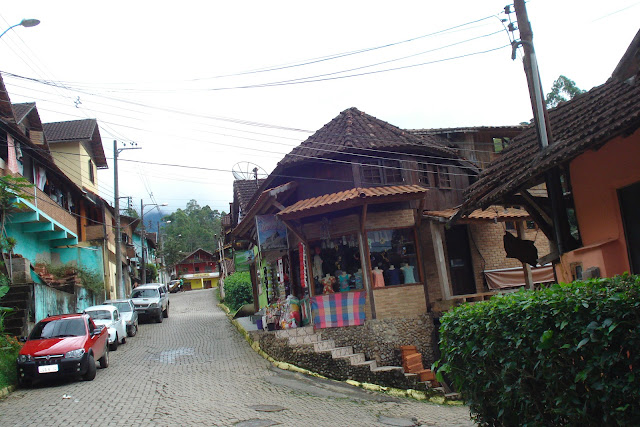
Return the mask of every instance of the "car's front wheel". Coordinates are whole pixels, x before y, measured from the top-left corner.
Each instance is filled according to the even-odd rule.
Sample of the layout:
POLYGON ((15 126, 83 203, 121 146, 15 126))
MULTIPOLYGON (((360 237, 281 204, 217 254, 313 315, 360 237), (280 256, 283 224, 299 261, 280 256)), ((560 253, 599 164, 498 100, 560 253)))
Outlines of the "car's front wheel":
POLYGON ((119 343, 119 339, 117 334, 116 332, 116 336, 114 341, 111 345, 110 350, 112 351, 116 351, 118 348, 119 343))
POLYGON ((19 376, 18 379, 18 386, 21 388, 30 388, 33 384, 31 379, 29 379, 19 376))
POLYGON ((108 343, 105 347, 104 353, 102 357, 98 360, 100 365, 100 368, 103 369, 107 368, 109 365, 109 346, 108 343))
POLYGON ((163 315, 161 311, 157 316, 156 320, 158 324, 163 322, 163 315))
POLYGON ((95 360, 93 356, 93 355, 90 354, 87 361, 88 365, 86 373, 82 376, 85 381, 91 381, 95 378, 97 369, 96 368, 95 360))
POLYGON ((133 337, 136 335, 138 327, 137 324, 132 324, 128 329, 127 333, 129 337, 133 337))
POLYGON ((169 316, 169 306, 168 304, 165 310, 164 310, 162 314, 164 318, 168 318, 169 316))

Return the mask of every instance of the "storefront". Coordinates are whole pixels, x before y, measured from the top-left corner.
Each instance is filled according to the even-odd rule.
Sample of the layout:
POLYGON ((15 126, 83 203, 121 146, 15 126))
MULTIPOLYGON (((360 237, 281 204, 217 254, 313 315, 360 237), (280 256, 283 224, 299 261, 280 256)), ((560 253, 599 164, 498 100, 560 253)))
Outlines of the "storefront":
MULTIPOLYGON (((427 304, 418 246, 416 242, 417 209, 412 207, 412 203, 417 206, 428 190, 418 186, 396 186, 390 187, 355 189, 300 201, 280 211, 277 215, 289 229, 290 241, 305 250, 299 253, 302 275, 309 278, 308 292, 303 296, 302 306, 306 305, 306 297, 311 307, 313 323, 318 328, 362 325, 366 319, 426 313, 427 304)), ((300 280, 300 288, 306 283, 300 280)))

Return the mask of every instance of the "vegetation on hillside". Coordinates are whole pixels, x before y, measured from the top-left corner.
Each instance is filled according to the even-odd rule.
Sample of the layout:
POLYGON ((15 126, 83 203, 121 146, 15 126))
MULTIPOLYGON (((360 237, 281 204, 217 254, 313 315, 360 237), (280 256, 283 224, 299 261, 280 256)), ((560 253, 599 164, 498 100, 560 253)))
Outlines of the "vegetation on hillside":
POLYGON ((226 213, 213 210, 208 206, 201 207, 196 200, 191 200, 184 210, 180 209, 162 219, 167 224, 162 227, 162 245, 166 264, 172 266, 199 247, 211 253, 217 250, 216 236, 221 234, 221 218, 226 213))

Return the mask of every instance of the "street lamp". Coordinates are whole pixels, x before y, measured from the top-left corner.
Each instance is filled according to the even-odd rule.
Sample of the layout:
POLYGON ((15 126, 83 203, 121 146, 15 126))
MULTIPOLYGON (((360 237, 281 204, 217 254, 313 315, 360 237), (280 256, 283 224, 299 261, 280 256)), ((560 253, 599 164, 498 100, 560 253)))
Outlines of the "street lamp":
POLYGON ((143 204, 143 200, 141 198, 141 213, 142 231, 141 248, 142 256, 141 269, 142 267, 141 276, 141 284, 146 284, 146 270, 145 249, 146 231, 144 221, 144 208, 147 206, 153 206, 157 207, 162 206, 168 206, 168 203, 158 204, 154 203, 150 204, 143 204))
POLYGON ((0 34, 0 38, 10 30, 18 26, 28 27, 32 27, 37 26, 40 22, 39 20, 35 19, 24 19, 19 23, 9 27, 5 31, 0 34))

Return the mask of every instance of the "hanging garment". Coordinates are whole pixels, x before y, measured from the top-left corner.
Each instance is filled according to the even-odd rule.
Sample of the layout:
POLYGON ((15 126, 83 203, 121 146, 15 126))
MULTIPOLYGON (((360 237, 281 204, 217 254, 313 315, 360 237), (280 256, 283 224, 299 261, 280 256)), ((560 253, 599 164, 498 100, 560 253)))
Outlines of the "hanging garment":
POLYGON ((15 146, 14 140, 12 136, 7 134, 8 157, 7 162, 7 168, 13 173, 18 173, 19 169, 18 162, 17 162, 15 146))
POLYGON ((354 272, 355 284, 355 288, 358 289, 362 289, 363 287, 363 278, 362 273, 363 272, 359 271, 355 273, 354 272))
POLYGON ((515 258, 523 262, 535 267, 537 264, 538 253, 533 241, 520 239, 507 231, 503 237, 505 251, 508 258, 515 258))
POLYGON ((375 269, 372 272, 373 282, 373 286, 374 288, 385 287, 385 281, 384 279, 383 270, 375 269))
POLYGON ((404 277, 404 282, 405 284, 410 283, 416 283, 416 281, 414 275, 414 267, 409 265, 404 265, 406 266, 401 267, 404 277))
POLYGON ((326 276, 320 280, 323 286, 323 294, 335 293, 334 292, 333 286, 336 282, 336 278, 332 276, 326 276))

